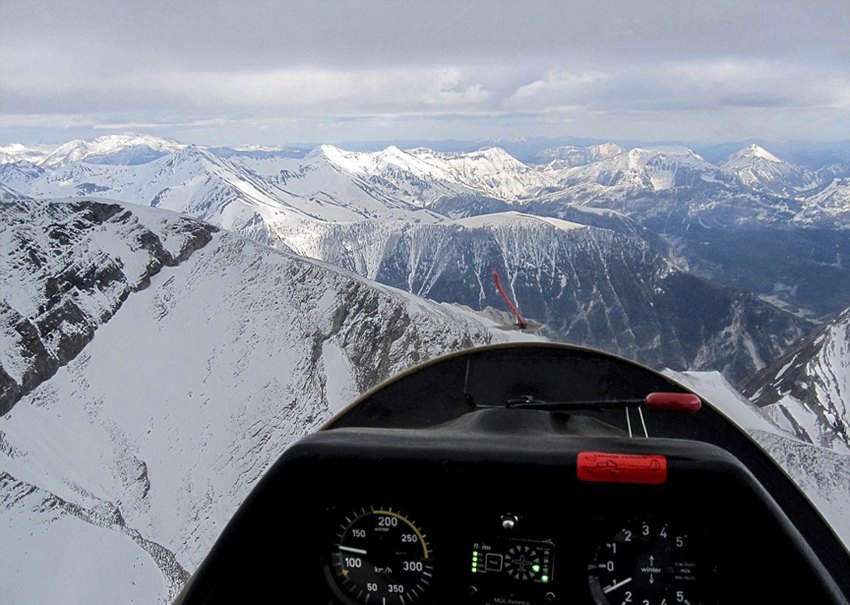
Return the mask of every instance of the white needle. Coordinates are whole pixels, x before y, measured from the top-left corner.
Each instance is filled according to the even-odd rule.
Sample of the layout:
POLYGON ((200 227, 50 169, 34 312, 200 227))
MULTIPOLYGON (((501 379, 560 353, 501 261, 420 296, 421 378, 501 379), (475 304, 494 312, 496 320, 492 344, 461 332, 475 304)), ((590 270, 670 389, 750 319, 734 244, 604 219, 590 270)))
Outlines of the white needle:
POLYGON ((622 581, 616 583, 603 589, 603 593, 606 594, 630 582, 633 579, 630 577, 622 581))
POLYGON ((339 549, 343 551, 350 552, 357 554, 366 555, 367 551, 365 550, 352 547, 345 546, 339 545, 339 549))

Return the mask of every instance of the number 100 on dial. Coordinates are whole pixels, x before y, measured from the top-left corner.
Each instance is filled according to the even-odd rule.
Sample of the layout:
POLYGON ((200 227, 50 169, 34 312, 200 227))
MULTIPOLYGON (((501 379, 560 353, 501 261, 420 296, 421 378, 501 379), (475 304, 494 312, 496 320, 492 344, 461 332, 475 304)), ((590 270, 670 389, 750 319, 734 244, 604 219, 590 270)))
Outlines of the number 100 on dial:
POLYGON ((433 573, 432 555, 426 536, 410 517, 388 507, 375 507, 353 511, 341 522, 337 540, 331 555, 335 579, 338 589, 346 599, 354 603, 368 605, 415 605, 427 592, 433 573))

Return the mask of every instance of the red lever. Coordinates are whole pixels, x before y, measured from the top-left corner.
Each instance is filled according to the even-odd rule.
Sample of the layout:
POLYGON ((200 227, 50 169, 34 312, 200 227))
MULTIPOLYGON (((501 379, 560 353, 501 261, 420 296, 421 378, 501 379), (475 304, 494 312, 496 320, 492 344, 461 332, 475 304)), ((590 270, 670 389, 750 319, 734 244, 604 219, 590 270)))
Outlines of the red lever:
POLYGON ((672 393, 656 392, 648 395, 645 399, 645 404, 648 410, 685 413, 694 413, 700 410, 702 403, 700 398, 696 395, 688 393, 672 393))

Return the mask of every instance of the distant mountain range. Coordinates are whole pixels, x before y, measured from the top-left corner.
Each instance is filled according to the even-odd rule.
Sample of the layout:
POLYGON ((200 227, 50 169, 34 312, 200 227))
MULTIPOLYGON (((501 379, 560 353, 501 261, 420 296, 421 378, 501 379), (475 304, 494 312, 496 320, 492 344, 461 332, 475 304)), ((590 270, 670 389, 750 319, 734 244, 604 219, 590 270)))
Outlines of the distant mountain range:
POLYGON ((92 195, 182 212, 279 248, 327 261, 416 294, 480 309, 501 304, 489 279, 493 269, 504 275, 523 313, 545 325, 548 337, 603 348, 656 366, 683 369, 719 369, 737 383, 778 358, 788 344, 812 328, 800 318, 821 318, 850 305, 850 277, 845 259, 850 255, 847 165, 831 165, 814 172, 782 161, 762 148, 750 145, 716 166, 686 147, 625 148, 615 144, 551 148, 537 154, 538 163, 522 163, 500 148, 453 153, 391 147, 378 152, 352 152, 323 144, 310 152, 253 147, 240 149, 204 148, 155 138, 124 135, 71 143, 39 152, 18 146, 1 150, 0 178, 4 197, 54 198, 92 195), (562 219, 558 222, 529 220, 529 216, 562 219), (486 215, 492 219, 470 222, 471 217, 486 215))
MULTIPOLYGON (((642 193, 688 188, 690 193, 709 193, 737 200, 735 207, 726 209, 742 219, 763 223, 788 222, 807 225, 847 226, 848 209, 824 207, 817 195, 830 188, 845 188, 840 179, 850 177, 850 163, 825 165, 816 171, 784 161, 755 144, 738 151, 716 166, 686 147, 626 148, 613 144, 546 149, 535 155, 539 163, 525 164, 498 147, 460 153, 443 153, 424 148, 404 150, 391 146, 379 152, 354 152, 323 144, 307 154, 302 151, 256 147, 242 148, 204 148, 151 137, 125 135, 102 137, 91 142, 73 141, 49 150, 36 150, 17 145, 0 148, 0 182, 16 191, 32 196, 92 195, 102 188, 152 206, 158 193, 184 185, 202 172, 215 177, 216 183, 233 189, 234 201, 259 202, 266 196, 282 209, 307 211, 312 218, 332 221, 347 218, 344 208, 360 218, 389 218, 393 207, 413 211, 453 198, 483 198, 523 207, 535 202, 557 202, 568 195, 577 203, 611 207, 642 193), (797 200, 783 204, 776 199, 758 194, 797 200), (357 193, 355 199, 342 199, 340 193, 357 193), (747 206, 759 207, 759 212, 748 211, 747 206), (138 187, 144 179, 150 188, 138 187)), ((686 214, 703 217, 708 209, 691 203, 686 214)), ((182 203, 188 208, 204 207, 198 199, 182 203)), ((627 214, 636 215, 636 208, 626 208, 627 214)), ((668 207, 655 213, 666 214, 668 207)))

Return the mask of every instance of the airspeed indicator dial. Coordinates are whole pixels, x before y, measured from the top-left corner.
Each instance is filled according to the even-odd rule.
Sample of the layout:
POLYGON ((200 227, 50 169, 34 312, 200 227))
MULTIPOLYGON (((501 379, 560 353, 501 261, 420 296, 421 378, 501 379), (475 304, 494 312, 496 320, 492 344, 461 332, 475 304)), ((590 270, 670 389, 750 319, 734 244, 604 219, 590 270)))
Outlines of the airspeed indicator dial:
POLYGON ((375 507, 355 511, 348 515, 340 525, 340 531, 331 556, 337 586, 343 595, 355 603, 370 605, 415 605, 427 591, 433 572, 432 555, 426 536, 409 517, 387 507, 375 507))

